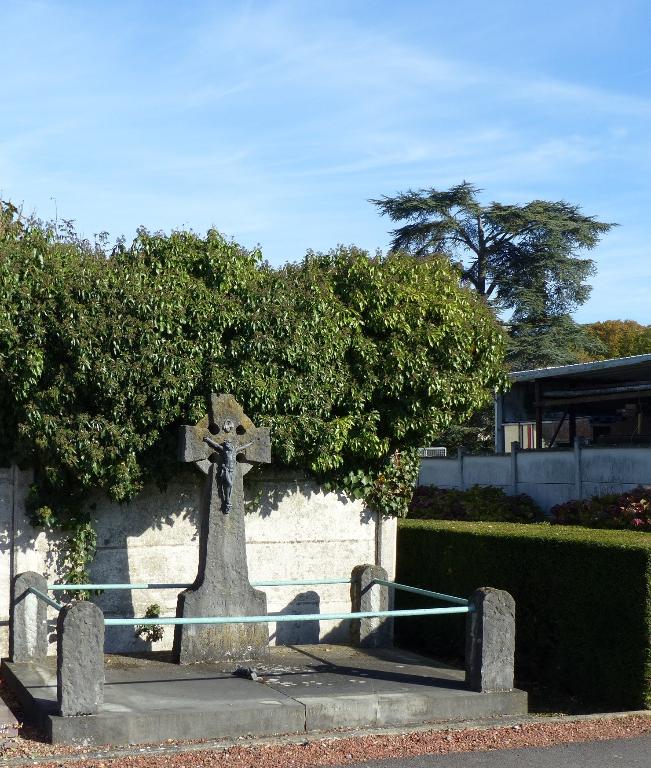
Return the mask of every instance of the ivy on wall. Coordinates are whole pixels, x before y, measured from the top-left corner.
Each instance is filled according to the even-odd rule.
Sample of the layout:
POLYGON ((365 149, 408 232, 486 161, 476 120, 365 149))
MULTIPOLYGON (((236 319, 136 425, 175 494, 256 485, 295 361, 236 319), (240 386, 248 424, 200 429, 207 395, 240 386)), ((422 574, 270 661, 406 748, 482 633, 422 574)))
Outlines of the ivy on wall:
POLYGON ((415 469, 414 451, 451 423, 464 419, 491 399, 493 390, 504 385, 502 334, 489 309, 475 295, 458 286, 458 275, 445 259, 418 260, 405 254, 373 255, 351 246, 325 254, 309 252, 301 262, 273 269, 257 251, 248 251, 211 229, 204 237, 187 230, 167 235, 140 230, 131 245, 119 241, 112 249, 78 239, 71 226, 57 227, 21 218, 14 206, 2 203, 0 221, 0 456, 34 466, 36 482, 29 503, 35 523, 73 531, 67 559, 72 578, 81 580, 94 546, 85 499, 91 489, 100 489, 117 502, 130 499, 152 478, 163 484, 177 470, 176 445, 179 424, 195 422, 204 412, 207 392, 232 392, 257 424, 271 426, 274 463, 301 468, 351 491, 384 514, 404 514, 415 469))

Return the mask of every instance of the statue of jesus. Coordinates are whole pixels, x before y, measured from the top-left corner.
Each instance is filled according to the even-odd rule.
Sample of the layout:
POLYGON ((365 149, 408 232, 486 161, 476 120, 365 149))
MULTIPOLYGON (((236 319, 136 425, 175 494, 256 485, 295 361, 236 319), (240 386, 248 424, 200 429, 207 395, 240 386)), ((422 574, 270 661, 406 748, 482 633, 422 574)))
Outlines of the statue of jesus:
POLYGON ((222 443, 218 443, 205 436, 202 440, 212 448, 222 453, 222 459, 219 471, 219 476, 220 484, 224 506, 223 510, 224 514, 228 514, 232 509, 232 492, 236 468, 237 455, 244 451, 248 447, 253 443, 251 442, 237 446, 229 440, 222 443))

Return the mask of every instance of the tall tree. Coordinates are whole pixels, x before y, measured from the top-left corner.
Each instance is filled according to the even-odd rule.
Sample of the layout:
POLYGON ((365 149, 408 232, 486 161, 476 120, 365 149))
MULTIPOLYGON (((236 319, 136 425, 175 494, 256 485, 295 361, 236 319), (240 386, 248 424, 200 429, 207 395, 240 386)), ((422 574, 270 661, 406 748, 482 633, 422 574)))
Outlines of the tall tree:
POLYGON ((512 367, 525 367, 520 351, 524 351, 526 342, 537 342, 537 348, 526 349, 526 366, 554 364, 560 356, 563 360, 589 354, 590 341, 569 316, 572 311, 587 300, 591 289, 586 280, 595 272, 594 261, 578 255, 579 251, 592 249, 614 224, 601 222, 583 214, 578 206, 562 201, 556 202, 535 200, 525 205, 480 204, 478 187, 464 181, 448 190, 424 189, 371 200, 385 216, 405 224, 393 230, 392 250, 406 250, 424 257, 443 253, 460 268, 462 283, 469 285, 498 311, 512 313, 509 325, 514 342, 511 349, 512 367), (522 343, 515 343, 519 335, 522 343))
POLYGON ((607 358, 606 348, 599 338, 587 331, 585 327, 575 322, 568 314, 558 315, 539 315, 532 313, 521 319, 512 320, 509 326, 509 339, 506 360, 511 370, 528 370, 541 367, 558 366, 607 358))
POLYGON ((423 256, 439 252, 447 254, 461 266, 463 281, 473 286, 478 293, 501 308, 517 308, 532 290, 545 293, 547 307, 557 314, 569 311, 588 298, 590 287, 584 282, 594 271, 593 260, 577 257, 577 250, 593 248, 613 225, 582 214, 579 207, 565 202, 533 201, 525 205, 480 204, 478 197, 481 190, 466 181, 448 190, 440 191, 433 188, 407 192, 371 201, 394 221, 407 221, 393 232, 392 250, 404 249, 423 256))

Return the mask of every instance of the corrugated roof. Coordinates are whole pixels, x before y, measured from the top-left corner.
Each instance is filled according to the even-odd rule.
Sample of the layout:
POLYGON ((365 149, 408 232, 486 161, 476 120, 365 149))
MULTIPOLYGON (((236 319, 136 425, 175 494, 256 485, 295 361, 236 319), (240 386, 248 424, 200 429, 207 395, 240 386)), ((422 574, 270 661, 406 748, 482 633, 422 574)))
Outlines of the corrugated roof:
POLYGON ((603 371, 613 371, 618 369, 633 368, 642 365, 651 363, 651 354, 638 355, 583 363, 512 372, 508 375, 512 381, 530 381, 545 378, 569 376, 573 376, 603 371))

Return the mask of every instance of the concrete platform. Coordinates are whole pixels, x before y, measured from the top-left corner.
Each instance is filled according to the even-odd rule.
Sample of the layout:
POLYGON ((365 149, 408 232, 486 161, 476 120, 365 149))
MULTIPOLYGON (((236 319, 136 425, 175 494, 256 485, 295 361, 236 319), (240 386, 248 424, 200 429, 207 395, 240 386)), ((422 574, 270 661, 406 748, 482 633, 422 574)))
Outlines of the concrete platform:
POLYGON ((242 736, 259 736, 360 727, 380 727, 527 713, 527 694, 521 691, 485 695, 465 690, 462 671, 403 650, 362 651, 348 647, 322 644, 314 646, 272 647, 270 663, 254 667, 259 677, 256 681, 233 675, 233 665, 205 664, 178 666, 158 655, 145 659, 126 656, 106 656, 105 708, 97 715, 65 718, 56 714, 56 669, 54 657, 26 664, 3 663, 3 675, 25 708, 53 743, 118 744, 157 742, 167 739, 203 739, 242 736))

